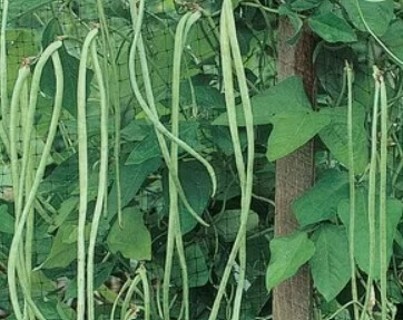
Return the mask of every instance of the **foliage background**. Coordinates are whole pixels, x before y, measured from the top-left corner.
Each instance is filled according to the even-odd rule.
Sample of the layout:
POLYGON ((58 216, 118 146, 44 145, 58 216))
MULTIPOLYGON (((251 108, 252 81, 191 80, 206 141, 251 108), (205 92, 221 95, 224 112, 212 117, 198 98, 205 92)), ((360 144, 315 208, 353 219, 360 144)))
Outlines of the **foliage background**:
MULTIPOLYGON (((247 259, 246 280, 241 319, 268 319, 271 313, 269 288, 275 285, 266 281, 268 264, 277 262, 276 253, 295 249, 279 268, 291 272, 270 278, 273 282, 282 280, 309 259, 316 288, 315 316, 319 319, 340 311, 334 319, 353 319, 349 311, 341 311, 340 306, 351 300, 347 229, 348 183, 347 171, 349 167, 347 144, 345 60, 354 67, 354 164, 357 175, 358 211, 365 212, 365 194, 367 190, 371 113, 374 91, 372 66, 376 64, 384 70, 389 99, 388 196, 392 208, 388 216, 388 247, 392 258, 388 275, 388 297, 392 303, 389 314, 399 320, 402 316, 402 249, 401 198, 403 194, 402 155, 402 77, 399 59, 403 59, 403 44, 399 35, 403 34, 402 4, 396 1, 371 2, 359 0, 366 21, 361 18, 354 1, 311 1, 299 0, 284 4, 262 1, 234 1, 237 33, 254 110, 256 146, 253 198, 247 229, 247 259), (302 230, 282 245, 273 240, 274 161, 299 147, 314 136, 316 140, 317 185, 307 195, 295 202, 294 209, 302 230), (286 15, 294 23, 297 38, 303 20, 317 36, 318 43, 314 58, 318 85, 316 111, 311 111, 299 78, 290 78, 280 84, 276 82, 276 29, 279 15, 286 15), (375 39, 379 39, 395 54, 394 59, 375 39)), ((108 319, 117 292, 127 279, 133 278, 139 265, 145 263, 151 288, 153 319, 157 319, 166 250, 168 219, 168 171, 162 159, 154 130, 133 95, 129 80, 128 55, 133 32, 127 1, 103 1, 110 33, 110 42, 115 50, 118 82, 108 84, 120 107, 111 108, 109 126, 110 152, 107 205, 97 237, 95 287, 99 304, 96 310, 96 319, 108 319), (120 166, 121 202, 117 201, 116 160, 120 166), (120 137, 118 159, 114 152, 117 129, 120 137), (117 213, 121 208, 124 228, 119 227, 117 213)), ((74 301, 76 297, 76 253, 77 213, 79 201, 76 115, 78 59, 83 39, 98 16, 96 0, 64 1, 35 0, 10 2, 7 36, 8 92, 12 91, 21 59, 36 55, 57 36, 67 36, 60 52, 66 83, 62 115, 45 175, 37 195, 33 248, 32 296, 47 319, 74 319, 74 301)), ((234 152, 226 119, 218 41, 220 0, 197 2, 206 15, 194 26, 188 37, 181 71, 180 120, 180 137, 212 163, 217 174, 218 190, 212 199, 209 175, 204 167, 185 153, 180 154, 179 177, 190 204, 212 226, 207 228, 200 225, 182 205, 179 211, 189 277, 191 319, 207 319, 232 245, 239 227, 241 193, 235 165, 234 152)), ((161 121, 169 128, 170 118, 174 33, 179 19, 193 4, 161 0, 148 0, 142 29, 154 92, 161 121)), ((13 204, 7 197, 7 188, 11 185, 10 162, 4 145, 0 169, 3 202, 0 207, 0 303, 1 310, 10 311, 6 272, 8 251, 14 231, 13 204)), ((95 205, 98 179, 100 94, 89 66, 87 120, 89 140, 90 213, 95 205)), ((55 81, 50 63, 41 78, 41 92, 35 117, 35 131, 32 137, 33 157, 40 157, 49 125, 55 81)), ((180 317, 182 284, 178 261, 174 261, 171 284, 172 318, 180 317)), ((365 218, 356 236, 365 243, 357 243, 357 263, 364 283, 368 264, 365 218)), ((218 318, 229 319, 239 272, 235 265, 218 318)), ((246 133, 239 113, 241 148, 246 151, 246 133)), ((139 293, 132 306, 142 306, 144 302, 139 293)), ((107 57, 106 49, 98 45, 99 56, 107 57)), ((380 309, 375 307, 374 318, 380 309)))

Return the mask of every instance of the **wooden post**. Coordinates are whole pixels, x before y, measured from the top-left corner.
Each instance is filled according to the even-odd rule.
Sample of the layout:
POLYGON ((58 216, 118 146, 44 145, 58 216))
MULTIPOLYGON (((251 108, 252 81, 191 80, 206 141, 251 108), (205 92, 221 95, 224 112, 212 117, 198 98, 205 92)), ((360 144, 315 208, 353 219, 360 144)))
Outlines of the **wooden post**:
MULTIPOLYGON (((292 201, 312 186, 314 178, 314 165, 313 140, 306 144, 291 154, 276 161, 276 180, 275 201, 276 205, 275 226, 275 235, 278 236, 290 234, 296 229, 298 225, 291 208, 292 201)), ((314 89, 314 73, 312 61, 312 55, 314 47, 314 39, 311 33, 304 30, 297 43, 292 46, 286 42, 293 35, 294 30, 287 18, 282 17, 279 24, 278 43, 278 79, 281 80, 293 75, 298 75, 302 77, 307 94, 313 101, 314 89)), ((302 267, 294 277, 276 287, 273 292, 273 312, 274 320, 310 320, 312 316, 312 286, 308 265, 302 267)))

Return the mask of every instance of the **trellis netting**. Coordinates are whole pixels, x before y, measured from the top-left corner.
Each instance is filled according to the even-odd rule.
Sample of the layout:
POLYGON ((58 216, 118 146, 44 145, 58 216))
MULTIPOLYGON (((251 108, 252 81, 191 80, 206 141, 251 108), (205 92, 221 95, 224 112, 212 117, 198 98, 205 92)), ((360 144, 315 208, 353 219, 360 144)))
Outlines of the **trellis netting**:
MULTIPOLYGON (((255 172, 259 174, 252 187, 250 161, 241 153, 252 150, 250 128, 240 129, 238 139, 233 142, 228 126, 216 126, 212 121, 227 108, 223 91, 229 92, 233 83, 227 75, 238 75, 234 92, 246 85, 254 93, 275 83, 275 44, 266 26, 276 22, 264 19, 263 13, 255 8, 242 8, 233 15, 225 1, 178 2, 162 0, 140 1, 51 0, 7 1, 2 0, 1 60, 0 257, 0 318, 16 319, 190 319, 228 319, 237 312, 240 319, 264 318, 272 312, 264 280, 268 259, 268 240, 272 237, 274 166, 266 160, 264 138, 269 128, 260 128, 256 134, 255 172), (221 54, 226 51, 224 38, 231 44, 230 54, 224 58, 231 62, 240 53, 244 58, 245 80, 234 62, 229 68, 222 65, 221 54), (220 10, 231 12, 221 19, 228 27, 220 33, 220 10), (233 33, 234 16, 239 36, 233 33)), ((235 94, 233 104, 248 98, 235 94)))
MULTIPOLYGON (((350 132, 359 141, 354 143, 357 186, 367 183, 369 142, 377 140, 376 113, 371 117, 375 88, 372 66, 375 59, 357 44, 344 40, 345 33, 310 23, 317 35, 313 57, 317 90, 313 103, 307 98, 301 78, 292 76, 279 83, 276 66, 287 64, 285 57, 278 57, 278 15, 288 15, 298 31, 303 17, 272 1, 201 0, 197 1, 146 0, 1 0, 0 71, 0 319, 139 319, 232 320, 269 319, 273 316, 268 267, 271 256, 269 248, 274 235, 274 213, 275 161, 296 149, 315 136, 321 139, 315 146, 315 166, 319 185, 293 206, 297 215, 305 213, 308 218, 297 217, 304 229, 297 235, 319 241, 316 236, 322 230, 336 230, 347 244, 346 221, 332 202, 325 213, 316 208, 316 198, 325 207, 330 198, 339 200, 348 193, 347 108, 351 84, 354 92, 354 124, 350 132), (346 83, 346 60, 354 69, 354 83, 346 83), (282 120, 282 134, 273 136, 274 120, 282 120), (294 114, 293 107, 303 107, 302 112, 294 114), (312 117, 304 127, 298 122, 312 117), (369 138, 371 124, 374 134, 369 138)), ((383 147, 388 142, 388 167, 397 200, 402 197, 401 104, 401 72, 398 66, 383 56, 382 50, 374 45, 374 53, 384 64, 386 82, 388 93, 394 92, 388 114, 390 142, 383 137, 383 147)), ((328 317, 335 312, 345 319, 352 319, 335 298, 325 301, 329 296, 315 280, 314 309, 328 317)), ((350 279, 348 249, 336 256, 345 258, 343 288, 350 279)), ((393 278, 398 289, 401 268, 396 262, 393 278)), ((366 264, 357 258, 358 272, 367 273, 366 264)), ((317 254, 311 261, 316 266, 323 262, 317 254)), ((345 301, 352 297, 336 288, 345 301)), ((298 32, 288 42, 293 45, 298 37, 298 32)), ((390 294, 398 300, 397 289, 390 294)), ((322 249, 331 257, 330 249, 322 249)))

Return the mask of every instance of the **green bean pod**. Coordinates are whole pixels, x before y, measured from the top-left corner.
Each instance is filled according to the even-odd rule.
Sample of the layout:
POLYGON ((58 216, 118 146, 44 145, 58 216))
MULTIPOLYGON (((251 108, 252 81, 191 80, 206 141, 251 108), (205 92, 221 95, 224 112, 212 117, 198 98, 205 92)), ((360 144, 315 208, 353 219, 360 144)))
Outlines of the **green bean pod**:
POLYGON ((87 34, 81 51, 77 87, 77 127, 78 149, 79 175, 79 188, 80 192, 78 225, 77 236, 77 320, 85 320, 86 280, 85 266, 86 260, 85 235, 85 231, 87 214, 88 192, 88 149, 86 115, 86 100, 87 102, 86 89, 87 63, 91 44, 94 40, 98 33, 98 29, 96 27, 87 34))

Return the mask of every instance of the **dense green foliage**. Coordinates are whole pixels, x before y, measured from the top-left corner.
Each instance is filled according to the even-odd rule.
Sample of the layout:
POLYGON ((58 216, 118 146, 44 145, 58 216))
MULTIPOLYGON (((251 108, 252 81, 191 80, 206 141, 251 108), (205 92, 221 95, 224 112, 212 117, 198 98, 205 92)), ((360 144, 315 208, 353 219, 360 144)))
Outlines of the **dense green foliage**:
MULTIPOLYGON (((396 1, 341 0, 247 1, 232 1, 240 53, 247 81, 242 82, 235 63, 225 70, 221 58, 224 50, 220 17, 223 1, 186 2, 165 0, 147 0, 141 27, 142 38, 136 36, 137 9, 130 8, 128 1, 82 1, 16 0, 10 2, 6 34, 8 79, 5 88, 11 100, 21 61, 29 57, 31 71, 38 70, 38 55, 57 39, 62 41, 58 50, 64 79, 64 91, 60 94, 57 61, 47 61, 38 82, 40 92, 32 119, 33 127, 28 135, 24 97, 31 96, 21 88, 20 109, 9 120, 3 113, 0 134, 2 145, 0 176, 2 202, 0 209, 0 309, 12 312, 9 267, 13 259, 19 280, 29 279, 29 290, 18 284, 16 293, 22 302, 27 291, 45 319, 77 319, 75 300, 82 284, 77 271, 80 243, 86 244, 95 239, 93 287, 97 301, 94 319, 146 319, 148 311, 153 319, 163 319, 168 307, 172 319, 185 319, 186 286, 189 291, 189 319, 207 320, 240 229, 245 231, 246 243, 240 245, 239 258, 233 264, 216 319, 230 319, 240 306, 239 319, 268 319, 271 313, 271 289, 294 274, 303 263, 309 263, 315 287, 315 319, 354 319, 354 306, 363 319, 401 319, 403 315, 403 226, 402 222, 403 168, 402 92, 403 88, 403 3, 396 1), (273 238, 275 161, 294 151, 311 139, 315 139, 317 180, 314 187, 294 202, 293 209, 301 229, 287 237, 273 238), (276 54, 277 22, 279 16, 287 16, 295 28, 294 43, 305 24, 318 36, 314 58, 317 77, 317 99, 314 107, 306 96, 299 76, 276 82, 276 54), (62 108, 50 154, 44 159, 46 167, 28 211, 21 243, 15 242, 22 215, 47 145, 52 115, 57 98, 62 99, 62 108), (254 130, 254 172, 246 171, 251 122, 247 117, 242 87, 245 83, 251 100, 254 130), (251 206, 247 206, 247 183, 239 164, 243 159, 245 175, 253 176, 251 206), (232 83, 236 109, 233 120, 228 109, 228 96, 232 83), (109 152, 104 185, 101 180, 102 156, 109 152), (95 22, 101 25, 96 41, 87 37, 95 22), (209 168, 196 154, 207 160, 214 169, 217 185, 215 191, 209 168), (145 96, 151 111, 146 110, 135 91, 136 85, 145 96), (233 123, 238 126, 239 144, 235 144, 230 128, 233 123), (80 130, 82 110, 86 124, 85 147, 80 130), (21 182, 14 200, 8 193, 17 180, 21 182), (85 158, 80 150, 85 150, 89 165, 85 174, 80 168, 85 158), (28 168, 21 180, 15 178, 16 168, 28 168), (243 301, 237 305, 237 287, 242 283, 243 301), (87 194, 83 203, 83 175, 88 177, 87 194), (12 248, 27 255, 8 259, 12 248), (94 54, 98 57, 105 83, 98 71, 94 54), (18 264, 25 259, 29 276, 18 264), (243 281, 241 268, 243 259, 247 267, 243 281), (169 133, 186 143, 178 146, 169 133), (149 84, 144 73, 145 60, 148 65, 149 84), (347 76, 350 65, 354 71, 353 81, 347 76), (171 266, 170 279, 166 279, 167 265, 171 266), (102 111, 107 102, 109 120, 102 111), (141 60, 142 42, 147 59, 141 60), (131 51, 134 39, 140 44, 131 51), (183 263, 187 266, 187 277, 183 273, 183 263), (179 115, 175 116, 174 106, 179 107, 179 115), (89 58, 83 54, 86 43, 89 58), (232 74, 237 81, 227 81, 232 74)), ((8 318, 18 320, 18 312, 8 318)), ((233 60, 237 51, 231 46, 233 60)), ((27 313, 32 320, 34 310, 27 313)))

